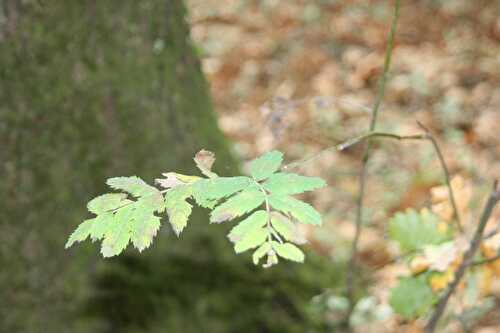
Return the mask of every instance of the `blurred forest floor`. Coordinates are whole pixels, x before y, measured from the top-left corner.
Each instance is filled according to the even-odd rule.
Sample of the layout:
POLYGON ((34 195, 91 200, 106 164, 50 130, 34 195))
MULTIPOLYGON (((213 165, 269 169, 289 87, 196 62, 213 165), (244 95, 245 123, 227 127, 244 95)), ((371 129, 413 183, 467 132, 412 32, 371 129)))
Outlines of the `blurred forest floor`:
MULTIPOLYGON (((354 229, 355 203, 362 148, 361 143, 342 152, 330 151, 317 155, 321 150, 366 132, 382 66, 393 1, 357 0, 345 1, 323 0, 188 0, 193 36, 203 60, 203 68, 210 82, 220 127, 233 142, 237 154, 245 161, 273 148, 284 151, 289 162, 315 156, 313 160, 296 166, 300 172, 325 178, 330 186, 309 198, 325 217, 326 224, 315 231, 306 230, 313 250, 341 263, 347 260, 354 229)), ((378 129, 405 135, 420 133, 416 119, 430 128, 438 139, 452 174, 458 203, 466 230, 473 230, 492 179, 500 177, 500 1, 482 0, 415 0, 402 2, 390 76, 378 123, 378 129)), ((387 291, 395 282, 399 272, 405 269, 400 263, 389 264, 395 256, 394 247, 385 238, 385 225, 390 216, 409 207, 419 208, 439 205, 443 175, 430 142, 400 142, 376 140, 369 166, 365 226, 360 245, 361 261, 369 269, 376 269, 368 288, 379 304, 387 304, 387 291)), ((499 264, 485 271, 478 287, 483 295, 492 297, 498 306, 500 294, 499 264)), ((499 311, 492 310, 478 325, 477 332, 491 332, 500 330, 499 311)), ((500 210, 498 209, 486 232, 500 225, 500 210)), ((380 327, 381 332, 396 324, 392 317, 380 327)), ((495 237, 490 245, 498 251, 500 239, 495 237)))

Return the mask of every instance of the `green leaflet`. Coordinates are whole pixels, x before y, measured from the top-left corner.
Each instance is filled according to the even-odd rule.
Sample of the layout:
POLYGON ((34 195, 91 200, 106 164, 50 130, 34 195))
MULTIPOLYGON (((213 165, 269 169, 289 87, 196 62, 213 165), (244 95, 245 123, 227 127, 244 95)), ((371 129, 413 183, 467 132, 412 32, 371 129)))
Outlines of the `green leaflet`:
POLYGON ((109 228, 106 233, 103 240, 101 250, 103 257, 111 257, 120 254, 127 246, 130 240, 130 234, 132 227, 134 209, 133 205, 129 205, 120 209, 116 212, 115 217, 110 224, 109 228))
POLYGON ((240 222, 237 226, 233 227, 227 237, 234 243, 238 242, 242 240, 246 234, 255 229, 260 228, 266 225, 267 219, 267 211, 260 210, 255 212, 244 220, 240 222))
POLYGON ((273 241, 272 243, 272 247, 280 257, 293 261, 299 262, 303 262, 305 257, 304 253, 296 246, 290 243, 285 243, 281 244, 277 242, 273 241))
POLYGON ((238 177, 220 177, 200 180, 193 183, 193 197, 200 206, 208 208, 213 208, 218 200, 228 197, 237 192, 247 187, 253 183, 252 178, 240 176, 238 177))
POLYGON ((135 176, 129 177, 121 177, 111 178, 107 180, 107 184, 112 188, 125 191, 129 193, 133 196, 138 198, 142 205, 151 207, 153 211, 162 212, 165 210, 165 205, 163 197, 160 191, 154 187, 147 184, 141 179, 135 176))
POLYGON ((265 200, 265 194, 255 186, 252 186, 248 188, 230 198, 226 201, 218 206, 211 212, 210 223, 220 223, 243 215, 259 207, 265 200))
POLYGON ((262 257, 264 257, 272 248, 270 243, 268 242, 266 242, 263 244, 253 253, 252 258, 254 264, 257 265, 262 257))
POLYGON ((66 249, 70 247, 76 242, 81 242, 83 241, 89 236, 95 220, 95 218, 91 219, 86 220, 78 226, 76 230, 71 234, 65 246, 66 249))
POLYGON ((326 186, 325 181, 320 178, 316 177, 306 177, 291 173, 275 173, 268 178, 263 184, 265 189, 273 194, 283 195, 296 194, 317 189, 326 186))
MULTIPOLYGON (((131 240, 133 245, 141 251, 148 247, 160 226, 159 218, 153 213, 165 211, 165 204, 161 192, 157 189, 148 185, 138 177, 120 177, 108 179, 107 184, 112 188, 125 191, 138 198, 137 201, 128 200, 125 193, 113 193, 100 196, 92 200, 88 205, 88 210, 98 215, 94 219, 88 233, 93 241, 103 239, 102 243, 101 252, 104 257, 109 257, 120 254, 127 246, 131 240)), ((71 238, 68 242, 69 246, 74 242, 71 238)))
POLYGON ((139 197, 148 195, 152 195, 160 191, 156 188, 149 185, 143 181, 143 180, 136 176, 132 176, 128 177, 119 177, 111 178, 106 181, 107 185, 114 189, 121 190, 129 193, 135 197, 139 197))
POLYGON ((94 219, 95 221, 92 227, 90 235, 92 241, 100 240, 103 239, 106 234, 112 225, 112 224, 114 217, 114 213, 112 212, 106 212, 99 215, 94 219))
POLYGON ((156 212, 160 213, 166 210, 166 204, 163 196, 160 191, 158 191, 154 193, 140 198, 137 202, 138 204, 149 208, 152 212, 156 212))
POLYGON ((165 197, 166 208, 170 223, 173 229, 177 236, 181 233, 187 224, 190 215, 192 210, 192 205, 186 201, 192 194, 192 186, 188 185, 180 185, 175 187, 168 191, 165 197))
POLYGON ((412 209, 409 209, 404 213, 397 212, 389 222, 389 235, 391 239, 397 241, 402 251, 407 252, 414 251, 420 249, 426 245, 436 245, 442 243, 448 239, 447 235, 441 233, 438 229, 439 218, 432 213, 426 210, 422 211, 419 213, 412 209))
POLYGON ((135 220, 135 223, 132 224, 131 233, 131 240, 134 246, 141 252, 150 246, 153 238, 155 237, 161 225, 160 222, 160 218, 155 216, 150 216, 149 219, 139 220, 135 220))
POLYGON ((291 240, 293 238, 295 231, 295 227, 294 225, 288 218, 281 214, 277 212, 272 212, 271 217, 271 224, 274 229, 282 236, 287 240, 291 240))
POLYGON ((426 313, 433 304, 435 300, 432 290, 425 281, 425 276, 421 276, 419 277, 414 277, 404 278, 400 280, 398 286, 392 289, 391 289, 389 302, 394 311, 406 319, 413 319, 426 313))
POLYGON ((131 219, 136 220, 134 221, 145 220, 147 219, 154 215, 155 210, 156 212, 156 205, 152 205, 150 201, 139 200, 131 205, 132 212, 131 219))
POLYGON ((120 207, 128 201, 126 199, 127 195, 123 193, 108 193, 110 194, 105 194, 97 197, 91 200, 87 205, 88 210, 93 213, 97 214, 112 210, 120 207))
POLYGON ((102 245, 101 252, 105 257, 117 255, 123 251, 131 240, 133 245, 141 252, 150 245, 160 226, 160 218, 154 215, 157 206, 150 201, 142 199, 134 203, 119 209, 115 214, 114 218, 109 225, 106 231, 102 245))
POLYGON ((268 235, 268 230, 265 228, 256 228, 247 233, 243 235, 243 237, 240 241, 235 244, 234 248, 236 253, 240 253, 259 246, 260 245, 265 242, 268 235))
POLYGON ((253 178, 258 181, 265 179, 270 176, 279 169, 283 160, 283 154, 278 151, 272 151, 267 153, 254 160, 250 164, 250 171, 253 178))
POLYGON ((263 265, 264 268, 268 268, 276 264, 278 264, 278 257, 274 251, 272 249, 268 254, 267 263, 263 265))
POLYGON ((276 231, 286 240, 299 245, 307 243, 307 241, 300 231, 297 224, 293 222, 287 217, 276 211, 272 211, 271 214, 271 224, 274 230, 276 231))
POLYGON ((125 200, 126 194, 106 194, 93 199, 88 206, 89 210, 98 215, 94 218, 86 221, 80 225, 70 237, 65 247, 70 247, 75 241, 83 241, 90 235, 91 241, 103 240, 101 250, 104 257, 109 257, 117 255, 123 251, 131 240, 134 246, 141 251, 150 245, 160 225, 158 217, 154 215, 154 211, 162 211, 164 206, 163 199, 158 201, 158 194, 162 198, 161 193, 157 190, 146 196, 140 197, 138 201, 125 200))
POLYGON ((292 197, 276 195, 273 194, 268 197, 269 203, 273 208, 282 212, 287 215, 291 216, 297 220, 302 223, 316 225, 322 225, 321 216, 313 207, 308 204, 293 198, 292 197))

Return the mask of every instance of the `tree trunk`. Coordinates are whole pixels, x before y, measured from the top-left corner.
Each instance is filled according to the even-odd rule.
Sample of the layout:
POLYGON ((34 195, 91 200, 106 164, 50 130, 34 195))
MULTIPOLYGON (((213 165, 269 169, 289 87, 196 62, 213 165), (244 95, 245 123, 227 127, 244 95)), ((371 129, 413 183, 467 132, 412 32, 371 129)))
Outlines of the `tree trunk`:
POLYGON ((150 182, 162 172, 173 170, 185 173, 195 172, 192 159, 195 152, 205 147, 217 154, 216 170, 226 175, 234 174, 238 169, 216 124, 207 87, 194 48, 189 39, 183 4, 178 0, 126 1, 36 1, 4 0, 2 4, 0 46, 0 249, 2 267, 0 274, 0 332, 87 332, 93 329, 116 331, 145 331, 200 332, 269 331, 306 323, 301 305, 324 285, 316 279, 302 279, 296 266, 286 266, 271 273, 253 267, 246 256, 236 257, 224 236, 224 226, 207 227, 207 218, 197 212, 195 220, 178 240, 165 222, 151 249, 136 257, 131 250, 122 259, 100 260, 97 244, 85 243, 65 252, 64 244, 70 232, 86 217, 85 202, 107 190, 103 184, 107 177, 137 175, 150 182))

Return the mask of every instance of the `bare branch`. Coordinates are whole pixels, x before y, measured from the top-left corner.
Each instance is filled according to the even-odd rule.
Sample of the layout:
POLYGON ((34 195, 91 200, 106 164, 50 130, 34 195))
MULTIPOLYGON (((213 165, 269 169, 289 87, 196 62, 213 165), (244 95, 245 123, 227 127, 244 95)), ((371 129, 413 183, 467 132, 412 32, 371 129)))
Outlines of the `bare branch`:
POLYGON ((439 300, 434 313, 426 325, 425 330, 426 333, 433 333, 440 319, 444 312, 448 301, 460 282, 465 272, 467 267, 471 265, 472 260, 478 248, 483 237, 483 232, 496 204, 497 204, 500 199, 500 191, 498 188, 498 181, 495 181, 493 188, 480 218, 479 224, 471 241, 468 250, 465 252, 463 260, 456 272, 454 279, 446 291, 439 300))
POLYGON ((379 137, 384 138, 389 138, 399 140, 401 141, 406 140, 426 140, 427 138, 426 134, 406 135, 401 135, 393 133, 383 132, 379 132, 373 131, 359 136, 339 144, 326 148, 311 156, 285 165, 280 169, 287 171, 298 167, 304 164, 312 161, 318 158, 323 154, 327 152, 334 151, 341 151, 346 149, 349 147, 369 138, 379 137))
POLYGON ((421 122, 417 121, 417 124, 426 132, 428 140, 431 142, 438 157, 445 177, 445 182, 448 189, 449 196, 453 211, 453 216, 457 226, 458 230, 463 234, 463 230, 453 191, 451 184, 450 177, 450 173, 443 155, 437 141, 428 128, 424 126, 421 122))
MULTIPOLYGON (((347 269, 347 277, 346 282, 347 296, 349 300, 349 310, 346 317, 348 323, 355 306, 354 287, 354 274, 357 264, 356 259, 357 251, 362 225, 363 202, 365 191, 365 185, 366 181, 367 165, 371 148, 371 142, 369 139, 365 146, 359 178, 359 184, 357 204, 355 234, 352 245, 349 263, 347 269)), ((380 81, 378 94, 373 109, 369 128, 371 132, 375 131, 378 118, 379 108, 385 94, 385 88, 388 74, 391 62, 392 53, 394 42, 394 38, 399 17, 400 0, 395 0, 394 12, 385 52, 385 57, 383 71, 380 81)))
POLYGON ((400 135, 392 133, 380 132, 369 132, 369 133, 356 137, 338 145, 335 147, 339 150, 343 150, 362 141, 373 137, 377 137, 390 138, 398 140, 423 140, 427 139, 426 134, 406 135, 400 135))
POLYGON ((489 239, 495 236, 499 231, 500 227, 498 226, 494 228, 491 231, 486 234, 485 235, 483 238, 485 240, 489 239))
POLYGON ((500 259, 500 254, 499 252, 496 256, 489 258, 488 258, 481 260, 475 261, 470 264, 470 266, 478 266, 491 263, 495 261, 500 259))
POLYGON ((377 137, 395 139, 400 141, 409 140, 427 140, 431 142, 440 162, 445 178, 445 183, 447 187, 450 201, 452 206, 453 216, 458 230, 463 234, 463 229, 461 223, 461 221, 456 203, 454 194, 450 179, 450 173, 443 155, 438 143, 434 136, 431 133, 423 124, 417 121, 418 125, 426 132, 424 134, 406 135, 400 135, 392 133, 372 131, 349 140, 335 146, 329 147, 310 157, 286 165, 281 168, 284 170, 288 170, 294 168, 311 161, 317 158, 324 153, 333 150, 343 150, 365 140, 377 137))

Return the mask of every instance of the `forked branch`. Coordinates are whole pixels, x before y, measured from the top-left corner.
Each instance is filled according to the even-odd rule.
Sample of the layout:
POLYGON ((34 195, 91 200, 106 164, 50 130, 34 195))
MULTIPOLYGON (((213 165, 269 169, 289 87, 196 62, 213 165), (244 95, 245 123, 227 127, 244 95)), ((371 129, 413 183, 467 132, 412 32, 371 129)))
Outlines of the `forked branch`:
POLYGON ((455 274, 455 278, 449 286, 446 291, 439 300, 435 309, 435 311, 428 322, 425 327, 425 332, 430 333, 434 332, 440 319, 444 312, 449 299, 456 289, 462 278, 468 266, 470 266, 474 256, 483 238, 483 233, 487 223, 491 216, 494 208, 500 199, 500 191, 498 188, 498 181, 495 181, 494 185, 484 209, 483 209, 478 226, 472 239, 469 247, 465 254, 462 262, 455 274))
POLYGON ((394 133, 374 131, 361 135, 334 146, 329 147, 312 156, 305 159, 288 164, 282 167, 283 170, 289 170, 298 167, 298 166, 311 161, 319 157, 320 155, 329 151, 341 151, 346 149, 367 139, 380 138, 392 139, 400 141, 415 140, 427 140, 431 142, 438 158, 444 175, 445 181, 448 191, 449 198, 452 208, 454 220, 459 231, 463 233, 460 217, 456 203, 453 189, 451 183, 449 170, 440 147, 437 141, 430 131, 421 123, 417 121, 418 125, 426 132, 420 134, 408 135, 401 135, 394 133))

